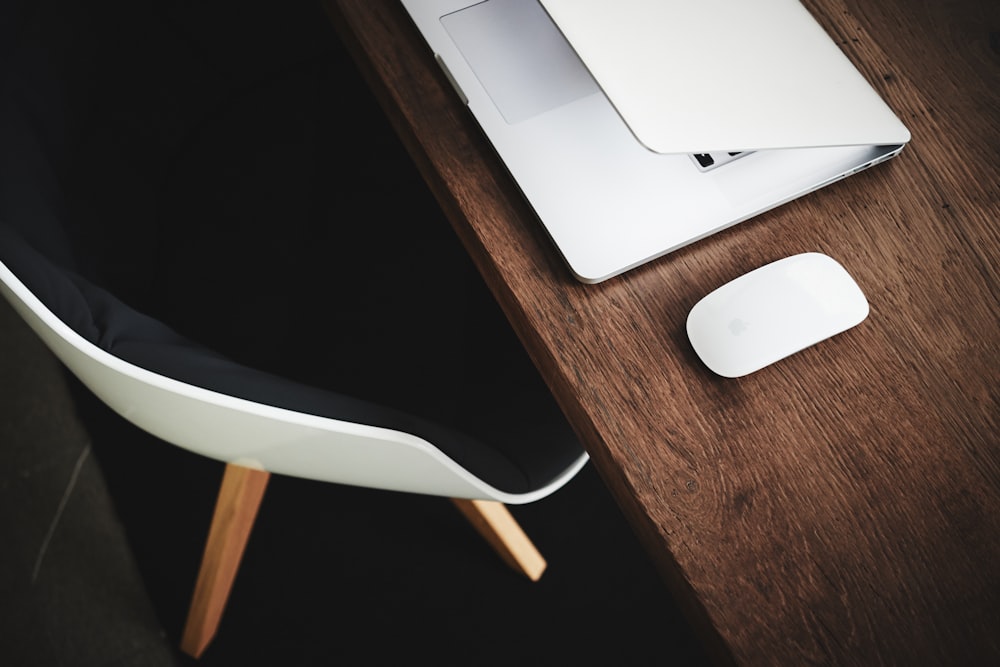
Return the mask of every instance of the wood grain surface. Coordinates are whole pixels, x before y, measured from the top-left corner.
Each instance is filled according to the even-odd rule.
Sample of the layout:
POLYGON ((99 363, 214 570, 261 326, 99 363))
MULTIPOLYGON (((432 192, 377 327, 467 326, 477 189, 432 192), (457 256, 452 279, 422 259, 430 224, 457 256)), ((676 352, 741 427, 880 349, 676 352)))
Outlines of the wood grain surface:
POLYGON ((1000 438, 997 427, 1000 362, 998 251, 1000 247, 1000 2, 807 0, 807 6, 910 129, 914 139, 899 157, 597 286, 576 283, 395 0, 328 0, 328 10, 452 222, 584 443, 596 467, 709 649, 721 664, 1000 664, 1000 438), (684 318, 697 300, 721 284, 777 258, 813 249, 834 256, 854 275, 871 302, 871 316, 859 326, 746 378, 731 380, 715 376, 700 363, 685 337, 684 318))

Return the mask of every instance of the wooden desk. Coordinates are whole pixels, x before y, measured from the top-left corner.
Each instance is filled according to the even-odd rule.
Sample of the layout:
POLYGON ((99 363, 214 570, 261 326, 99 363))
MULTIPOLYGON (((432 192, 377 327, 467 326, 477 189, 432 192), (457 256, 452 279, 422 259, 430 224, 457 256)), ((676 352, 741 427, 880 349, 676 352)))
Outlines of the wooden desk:
POLYGON ((1000 449, 997 423, 1000 386, 1000 282, 997 269, 1000 166, 1000 5, 990 0, 941 3, 886 0, 873 7, 859 0, 808 0, 808 6, 913 132, 913 143, 898 158, 606 283, 590 287, 574 282, 395 0, 328 0, 330 12, 455 227, 593 457, 593 462, 718 661, 745 664, 1000 664, 1000 449), (691 305, 717 286, 774 259, 811 249, 840 259, 867 292, 873 313, 861 326, 742 380, 723 380, 703 368, 686 340, 684 322, 691 305))

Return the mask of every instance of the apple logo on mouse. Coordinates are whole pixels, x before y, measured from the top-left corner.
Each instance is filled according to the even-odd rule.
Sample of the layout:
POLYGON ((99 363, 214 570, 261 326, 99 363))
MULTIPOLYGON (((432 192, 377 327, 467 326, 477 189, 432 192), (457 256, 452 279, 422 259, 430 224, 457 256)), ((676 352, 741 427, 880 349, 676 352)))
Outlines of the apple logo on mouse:
POLYGON ((749 324, 744 320, 740 318, 735 318, 729 322, 728 328, 732 334, 738 336, 742 334, 748 330, 749 324))

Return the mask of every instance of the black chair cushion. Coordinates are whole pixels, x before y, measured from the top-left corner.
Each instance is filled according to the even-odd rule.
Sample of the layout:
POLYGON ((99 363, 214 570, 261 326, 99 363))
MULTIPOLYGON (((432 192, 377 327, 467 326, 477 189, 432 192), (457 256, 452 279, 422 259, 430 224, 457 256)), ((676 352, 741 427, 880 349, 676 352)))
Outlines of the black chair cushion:
MULTIPOLYGON (((87 341, 114 356, 145 369, 188 384, 262 404, 313 415, 408 432, 428 440, 470 472, 498 488, 512 493, 527 492, 549 481, 572 459, 573 447, 565 448, 570 456, 549 469, 512 458, 504 453, 504 442, 511 429, 497 425, 491 445, 474 437, 412 414, 336 392, 324 390, 240 365, 182 336, 160 322, 129 307, 107 292, 77 275, 53 265, 4 224, 0 223, 0 259, 56 316, 87 341)), ((549 439, 555 436, 566 442, 567 433, 545 433, 544 421, 537 421, 538 410, 509 416, 509 421, 541 428, 529 439, 542 438, 541 444, 550 447, 560 441, 549 439)), ((472 409, 481 416, 485 411, 472 409)))

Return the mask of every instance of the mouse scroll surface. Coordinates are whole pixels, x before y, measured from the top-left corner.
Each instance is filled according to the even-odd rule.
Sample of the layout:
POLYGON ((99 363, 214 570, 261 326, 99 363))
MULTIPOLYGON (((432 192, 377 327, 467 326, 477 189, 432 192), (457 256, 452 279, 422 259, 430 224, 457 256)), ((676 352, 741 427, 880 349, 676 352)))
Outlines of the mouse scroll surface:
POLYGON ((869 305, 861 289, 846 270, 834 259, 819 253, 806 253, 785 258, 759 268, 735 279, 707 295, 692 308, 687 321, 688 336, 697 354, 709 369, 722 376, 733 378, 750 374, 799 351, 859 324, 868 316, 869 305))

